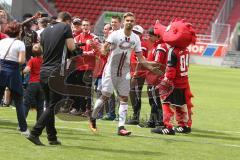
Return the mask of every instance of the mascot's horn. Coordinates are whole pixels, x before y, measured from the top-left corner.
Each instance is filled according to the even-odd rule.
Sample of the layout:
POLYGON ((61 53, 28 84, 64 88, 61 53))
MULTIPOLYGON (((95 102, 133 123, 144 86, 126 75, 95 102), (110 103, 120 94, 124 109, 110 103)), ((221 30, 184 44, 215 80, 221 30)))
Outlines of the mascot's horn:
POLYGON ((159 24, 161 23, 157 20, 154 26, 154 34, 159 35, 162 37, 164 32, 166 31, 166 26, 165 26, 161 24, 159 24))

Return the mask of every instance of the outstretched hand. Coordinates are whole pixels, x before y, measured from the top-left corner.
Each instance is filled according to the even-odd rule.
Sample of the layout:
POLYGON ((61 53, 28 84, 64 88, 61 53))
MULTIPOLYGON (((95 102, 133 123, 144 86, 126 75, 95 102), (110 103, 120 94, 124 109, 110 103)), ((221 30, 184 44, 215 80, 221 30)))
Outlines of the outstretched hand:
POLYGON ((89 45, 95 50, 101 51, 100 50, 100 46, 99 48, 100 44, 98 42, 94 41, 91 41, 93 42, 89 45))
POLYGON ((165 77, 164 78, 159 84, 158 84, 156 88, 159 89, 159 94, 161 99, 164 100, 173 92, 174 86, 173 82, 165 77))

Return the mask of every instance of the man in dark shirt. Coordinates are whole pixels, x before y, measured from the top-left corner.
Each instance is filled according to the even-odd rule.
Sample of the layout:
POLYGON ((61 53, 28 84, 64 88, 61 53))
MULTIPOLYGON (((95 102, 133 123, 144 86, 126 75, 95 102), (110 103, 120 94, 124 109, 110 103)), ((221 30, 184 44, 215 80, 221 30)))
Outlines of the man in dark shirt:
POLYGON ((49 88, 48 79, 52 72, 52 71, 57 69, 60 65, 62 60, 64 47, 66 43, 66 45, 69 50, 77 54, 82 54, 81 50, 77 49, 75 46, 71 29, 70 25, 71 23, 71 17, 70 13, 66 12, 59 12, 57 22, 49 26, 42 32, 41 37, 41 44, 43 51, 43 63, 41 67, 40 74, 40 82, 44 92, 45 100, 46 104, 45 105, 46 108, 42 114, 33 128, 29 137, 27 137, 31 142, 37 145, 43 145, 39 138, 39 137, 46 126, 47 137, 50 145, 61 145, 61 142, 57 138, 57 132, 55 126, 54 107, 59 100, 61 100, 62 96, 58 94, 49 88))
POLYGON ((37 33, 33 30, 31 28, 32 25, 34 20, 27 22, 26 21, 26 20, 32 18, 30 17, 34 17, 32 16, 34 15, 27 13, 23 16, 23 20, 27 23, 22 22, 23 32, 21 34, 21 39, 24 43, 26 47, 26 58, 27 62, 33 55, 34 57, 33 51, 32 53, 32 48, 34 43, 37 43, 37 33))

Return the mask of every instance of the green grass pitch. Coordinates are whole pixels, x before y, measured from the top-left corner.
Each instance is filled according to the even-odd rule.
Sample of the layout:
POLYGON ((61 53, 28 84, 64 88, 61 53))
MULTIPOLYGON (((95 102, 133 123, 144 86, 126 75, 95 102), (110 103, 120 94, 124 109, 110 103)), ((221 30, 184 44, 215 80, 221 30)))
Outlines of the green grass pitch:
MULTIPOLYGON (((94 135, 88 128, 87 121, 64 121, 56 118, 56 124, 58 132, 58 136, 63 145, 61 146, 51 146, 39 147, 34 145, 27 140, 16 130, 17 126, 16 113, 12 108, 6 108, 0 107, 0 160, 94 160, 165 160, 235 160, 240 159, 240 69, 223 68, 195 65, 191 65, 189 76, 192 90, 194 94, 193 122, 192 133, 187 135, 177 134, 173 136, 159 135, 150 133, 150 129, 133 126, 126 127, 134 133, 128 137, 117 136, 116 132, 117 122, 98 121, 99 133, 94 135)), ((148 104, 147 98, 143 98, 142 115, 144 116, 149 112, 150 108, 148 104)), ((35 122, 35 111, 30 111, 28 119, 28 123, 31 129, 35 122)), ((40 138, 44 144, 48 144, 45 130, 40 138)), ((131 114, 131 107, 129 107, 129 114, 131 114)))

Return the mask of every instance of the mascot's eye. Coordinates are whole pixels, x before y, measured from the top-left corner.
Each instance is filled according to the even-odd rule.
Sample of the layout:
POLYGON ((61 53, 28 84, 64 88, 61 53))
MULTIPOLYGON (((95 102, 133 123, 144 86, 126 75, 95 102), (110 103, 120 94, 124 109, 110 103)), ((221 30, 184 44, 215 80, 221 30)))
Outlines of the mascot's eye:
POLYGON ((173 33, 176 34, 178 32, 177 29, 173 29, 173 33))
POLYGON ((169 25, 168 27, 167 25, 166 32, 167 32, 171 29, 171 25, 169 25))

